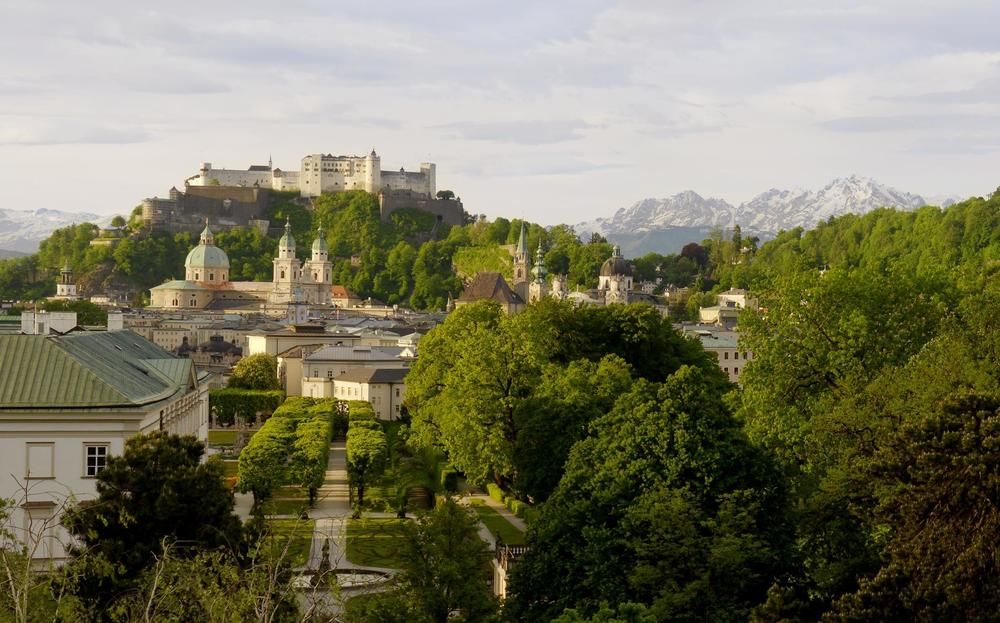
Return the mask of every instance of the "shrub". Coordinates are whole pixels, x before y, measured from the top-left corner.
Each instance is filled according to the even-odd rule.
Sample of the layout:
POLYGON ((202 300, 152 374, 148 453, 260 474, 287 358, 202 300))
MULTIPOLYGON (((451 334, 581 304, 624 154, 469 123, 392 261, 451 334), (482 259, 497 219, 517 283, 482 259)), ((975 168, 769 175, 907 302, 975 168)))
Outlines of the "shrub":
POLYGON ((450 463, 444 465, 440 472, 439 482, 441 490, 451 493, 455 493, 458 488, 458 472, 450 463))
POLYGON ((503 503, 504 501, 505 495, 503 491, 499 486, 494 483, 488 483, 486 486, 487 492, 489 496, 498 502, 503 503))
POLYGON ((231 425, 239 418, 246 423, 252 422, 259 413, 265 417, 269 416, 282 405, 285 398, 284 392, 280 390, 255 390, 234 388, 215 389, 209 392, 210 411, 218 424, 231 425))

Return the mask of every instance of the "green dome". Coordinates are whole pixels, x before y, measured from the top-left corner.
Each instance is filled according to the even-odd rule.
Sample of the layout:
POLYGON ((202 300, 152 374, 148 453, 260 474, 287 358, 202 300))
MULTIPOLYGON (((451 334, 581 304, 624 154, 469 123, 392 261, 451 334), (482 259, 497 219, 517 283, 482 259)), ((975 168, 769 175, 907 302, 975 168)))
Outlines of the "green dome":
POLYGON ((324 235, 322 227, 318 227, 317 236, 312 245, 312 252, 328 252, 328 247, 324 235))
POLYGON ((198 245, 190 251, 185 261, 185 268, 218 269, 228 269, 230 266, 228 257, 224 251, 216 246, 208 245, 198 245))
POLYGON ((279 240, 279 249, 284 248, 295 248, 295 241, 291 232, 290 217, 289 220, 286 220, 285 228, 283 236, 279 240))

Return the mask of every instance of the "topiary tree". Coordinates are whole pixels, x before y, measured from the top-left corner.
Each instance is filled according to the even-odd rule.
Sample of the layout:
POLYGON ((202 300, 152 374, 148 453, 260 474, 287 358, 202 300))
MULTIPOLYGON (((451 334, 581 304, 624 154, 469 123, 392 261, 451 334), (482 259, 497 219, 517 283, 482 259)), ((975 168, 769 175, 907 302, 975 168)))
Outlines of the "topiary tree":
POLYGON ((273 356, 263 353, 259 353, 242 358, 236 365, 230 378, 228 385, 230 387, 259 390, 276 390, 280 388, 277 371, 277 359, 273 356))
POLYGON ((380 428, 374 429, 352 425, 348 431, 346 447, 347 457, 347 470, 351 483, 358 491, 358 507, 363 504, 364 494, 367 484, 379 476, 385 468, 387 461, 387 443, 385 434, 380 428))

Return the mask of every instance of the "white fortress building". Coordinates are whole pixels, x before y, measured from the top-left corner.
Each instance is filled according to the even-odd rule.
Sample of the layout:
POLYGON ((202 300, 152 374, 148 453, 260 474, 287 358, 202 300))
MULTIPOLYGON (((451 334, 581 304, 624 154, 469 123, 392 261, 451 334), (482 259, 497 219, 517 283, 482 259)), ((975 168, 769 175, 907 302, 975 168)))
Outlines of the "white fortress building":
POLYGON ((203 163, 198 174, 187 179, 186 184, 190 186, 223 186, 268 188, 281 191, 299 191, 302 196, 313 197, 326 193, 349 190, 363 190, 370 193, 405 191, 429 199, 436 195, 436 165, 432 163, 420 163, 418 171, 386 171, 381 169, 380 158, 373 149, 367 156, 356 156, 321 154, 311 154, 303 157, 298 171, 275 169, 271 162, 266 165, 252 165, 247 170, 231 169, 215 169, 210 162, 203 163))

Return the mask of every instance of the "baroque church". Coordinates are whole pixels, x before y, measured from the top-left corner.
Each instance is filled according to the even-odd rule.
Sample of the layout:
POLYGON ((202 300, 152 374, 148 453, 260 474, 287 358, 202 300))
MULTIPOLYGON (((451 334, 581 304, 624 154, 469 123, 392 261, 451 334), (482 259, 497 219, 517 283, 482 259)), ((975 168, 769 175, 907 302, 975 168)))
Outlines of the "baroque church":
POLYGON ((256 311, 269 308, 280 309, 298 303, 323 306, 331 304, 332 264, 329 260, 328 247, 321 227, 312 245, 311 258, 303 263, 296 256, 296 243, 291 231, 290 222, 286 222, 284 234, 279 240, 277 257, 273 259, 273 277, 271 282, 242 282, 229 280, 230 265, 228 257, 222 249, 214 245, 214 237, 207 221, 201 234, 199 244, 190 251, 185 261, 185 279, 169 281, 151 289, 150 308, 160 309, 215 310, 250 308, 256 311))
POLYGON ((655 298, 633 290, 633 278, 630 264, 622 257, 619 245, 614 246, 612 256, 601 265, 597 289, 568 291, 565 275, 549 275, 544 262, 544 254, 540 243, 536 250, 533 266, 529 258, 526 239, 526 228, 522 222, 519 238, 513 254, 513 278, 510 286, 499 272, 479 272, 465 288, 461 296, 454 303, 459 306, 481 300, 495 300, 507 313, 515 313, 523 310, 526 304, 547 297, 572 301, 579 304, 603 305, 618 303, 624 304, 655 298))

